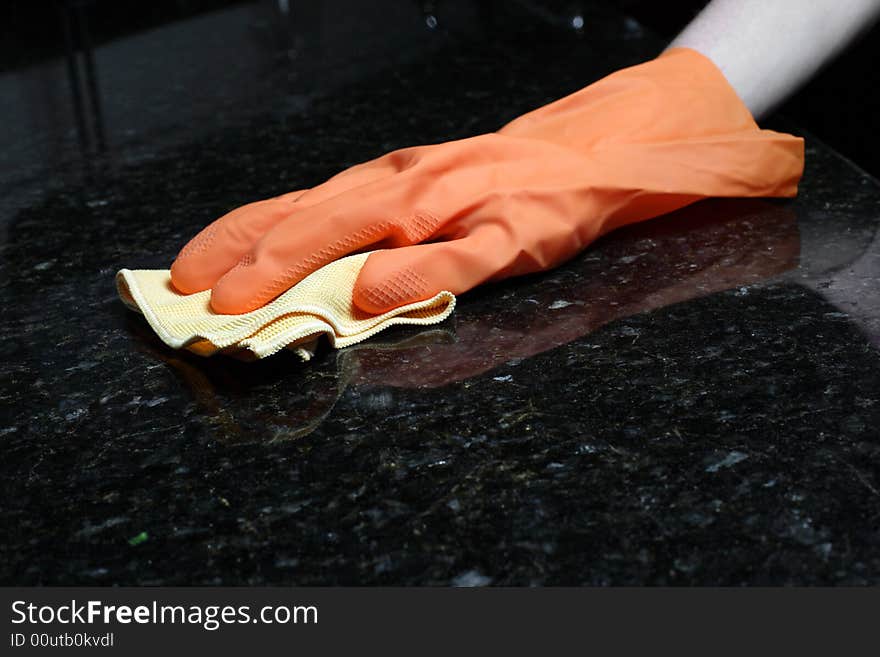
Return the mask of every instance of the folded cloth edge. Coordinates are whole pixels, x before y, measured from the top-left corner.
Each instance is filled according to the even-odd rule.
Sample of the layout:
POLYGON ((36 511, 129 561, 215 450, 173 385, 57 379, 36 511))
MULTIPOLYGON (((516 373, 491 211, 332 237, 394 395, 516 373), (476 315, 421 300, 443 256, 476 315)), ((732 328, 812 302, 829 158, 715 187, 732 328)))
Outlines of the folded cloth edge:
MULTIPOLYGON (((263 308, 238 316, 216 315, 208 309, 202 312, 205 318, 230 318, 224 333, 195 329, 195 321, 192 329, 184 335, 171 333, 162 317, 162 309, 143 289, 141 279, 161 277, 171 291, 168 270, 139 270, 121 269, 116 276, 117 291, 124 304, 130 309, 143 315, 157 336, 168 346, 179 350, 197 342, 202 346, 196 353, 207 355, 226 349, 245 349, 258 358, 270 356, 286 346, 291 348, 305 361, 312 350, 296 348, 307 342, 314 343, 322 335, 327 335, 332 348, 343 348, 362 341, 393 325, 432 325, 444 321, 454 310, 456 299, 452 293, 444 291, 429 299, 399 307, 381 315, 355 317, 351 297, 354 278, 350 271, 339 277, 340 285, 332 287, 335 298, 324 296, 323 306, 320 296, 311 303, 303 303, 302 298, 292 306, 290 301, 285 301, 286 293, 263 308), (291 317, 301 317, 305 322, 274 335, 263 329, 291 317), (334 314, 333 309, 349 313, 342 320, 334 314), (205 349, 204 341, 208 341, 215 349, 205 349)), ((358 272, 366 259, 366 254, 357 254, 347 264, 340 261, 327 266, 355 268, 358 272)), ((205 292, 188 295, 165 291, 165 295, 182 300, 211 293, 205 292)), ((323 295, 327 295, 325 286, 319 289, 323 295)))

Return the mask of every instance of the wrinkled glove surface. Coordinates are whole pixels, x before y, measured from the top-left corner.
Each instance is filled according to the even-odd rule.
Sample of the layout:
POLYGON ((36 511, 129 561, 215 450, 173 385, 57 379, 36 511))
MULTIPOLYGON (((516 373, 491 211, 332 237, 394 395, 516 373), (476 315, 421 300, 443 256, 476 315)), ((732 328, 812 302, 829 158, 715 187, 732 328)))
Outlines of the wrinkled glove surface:
POLYGON ((567 97, 522 116, 495 133, 445 143, 401 149, 340 173, 318 187, 243 206, 213 222, 184 247, 171 267, 172 284, 183 293, 210 291, 210 307, 219 314, 247 313, 264 306, 316 270, 344 256, 371 250, 352 290, 352 304, 365 313, 379 314, 447 292, 458 295, 484 282, 551 268, 572 257, 601 235, 620 226, 658 216, 707 197, 794 197, 803 169, 804 145, 800 138, 759 128, 723 75, 709 59, 691 49, 676 48, 642 65, 623 69, 567 97))

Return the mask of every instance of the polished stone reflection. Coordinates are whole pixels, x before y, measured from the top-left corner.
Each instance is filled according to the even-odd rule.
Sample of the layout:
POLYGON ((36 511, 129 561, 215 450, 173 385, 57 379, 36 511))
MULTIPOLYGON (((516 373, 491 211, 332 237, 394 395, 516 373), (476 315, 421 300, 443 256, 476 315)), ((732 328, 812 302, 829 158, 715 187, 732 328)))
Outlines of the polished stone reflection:
POLYGON ((359 365, 356 382, 412 387, 439 386, 482 374, 507 361, 527 358, 583 337, 616 320, 731 288, 752 285, 798 266, 799 242, 796 219, 790 208, 761 201, 736 200, 710 200, 648 223, 628 227, 604 239, 562 270, 481 290, 475 303, 464 305, 454 320, 456 339, 453 343, 413 349, 404 355, 383 356, 362 348, 356 355, 359 365))
MULTIPOLYGON (((584 337, 609 322, 725 290, 753 286, 797 267, 800 243, 795 215, 785 204, 746 199, 717 199, 701 202, 659 219, 627 227, 605 238, 560 270, 491 286, 463 298, 459 311, 446 325, 419 330, 395 329, 326 357, 337 362, 337 375, 321 381, 314 399, 294 413, 285 412, 285 438, 297 438, 310 432, 331 413, 336 400, 351 384, 422 388, 439 387, 483 374, 502 364, 519 361, 584 337)), ((230 389, 228 357, 219 356, 214 364, 164 347, 152 336, 141 318, 132 327, 133 339, 151 342, 153 353, 173 367, 208 413, 218 413, 217 389, 230 389)), ((262 368, 257 375, 232 376, 232 387, 242 391, 265 385, 266 371, 262 368)), ((285 353, 284 372, 291 366, 285 353)))

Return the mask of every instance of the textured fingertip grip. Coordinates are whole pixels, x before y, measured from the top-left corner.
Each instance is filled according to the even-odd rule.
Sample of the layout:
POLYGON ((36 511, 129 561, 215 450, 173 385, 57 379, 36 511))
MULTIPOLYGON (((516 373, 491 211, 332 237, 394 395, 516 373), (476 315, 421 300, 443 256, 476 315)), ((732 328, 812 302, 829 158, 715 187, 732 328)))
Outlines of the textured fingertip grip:
POLYGON ((426 300, 434 295, 427 280, 417 272, 410 268, 402 269, 386 275, 380 270, 372 270, 367 265, 356 283, 353 294, 354 305, 364 312, 372 314, 381 314, 411 303, 426 300))
POLYGON ((215 279, 211 272, 207 272, 200 265, 199 259, 209 250, 216 240, 218 229, 218 222, 216 221, 207 226, 183 247, 172 264, 171 269, 171 279, 174 286, 180 291, 187 294, 195 293, 209 288, 215 279))

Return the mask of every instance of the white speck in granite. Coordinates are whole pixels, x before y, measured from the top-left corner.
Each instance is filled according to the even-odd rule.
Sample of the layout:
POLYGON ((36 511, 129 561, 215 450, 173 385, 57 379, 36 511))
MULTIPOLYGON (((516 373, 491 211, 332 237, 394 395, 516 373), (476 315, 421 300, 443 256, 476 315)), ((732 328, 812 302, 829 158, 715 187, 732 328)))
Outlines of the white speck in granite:
POLYGON ((86 408, 77 408, 72 411, 66 414, 65 415, 65 420, 69 421, 73 421, 83 416, 86 412, 86 408))
POLYGON ((706 472, 714 473, 724 468, 728 468, 748 458, 748 455, 742 452, 736 451, 732 451, 721 459, 711 464, 705 468, 706 472))
POLYGON ((452 585, 456 587, 475 587, 486 586, 490 584, 492 579, 476 570, 469 570, 453 578, 452 585))

